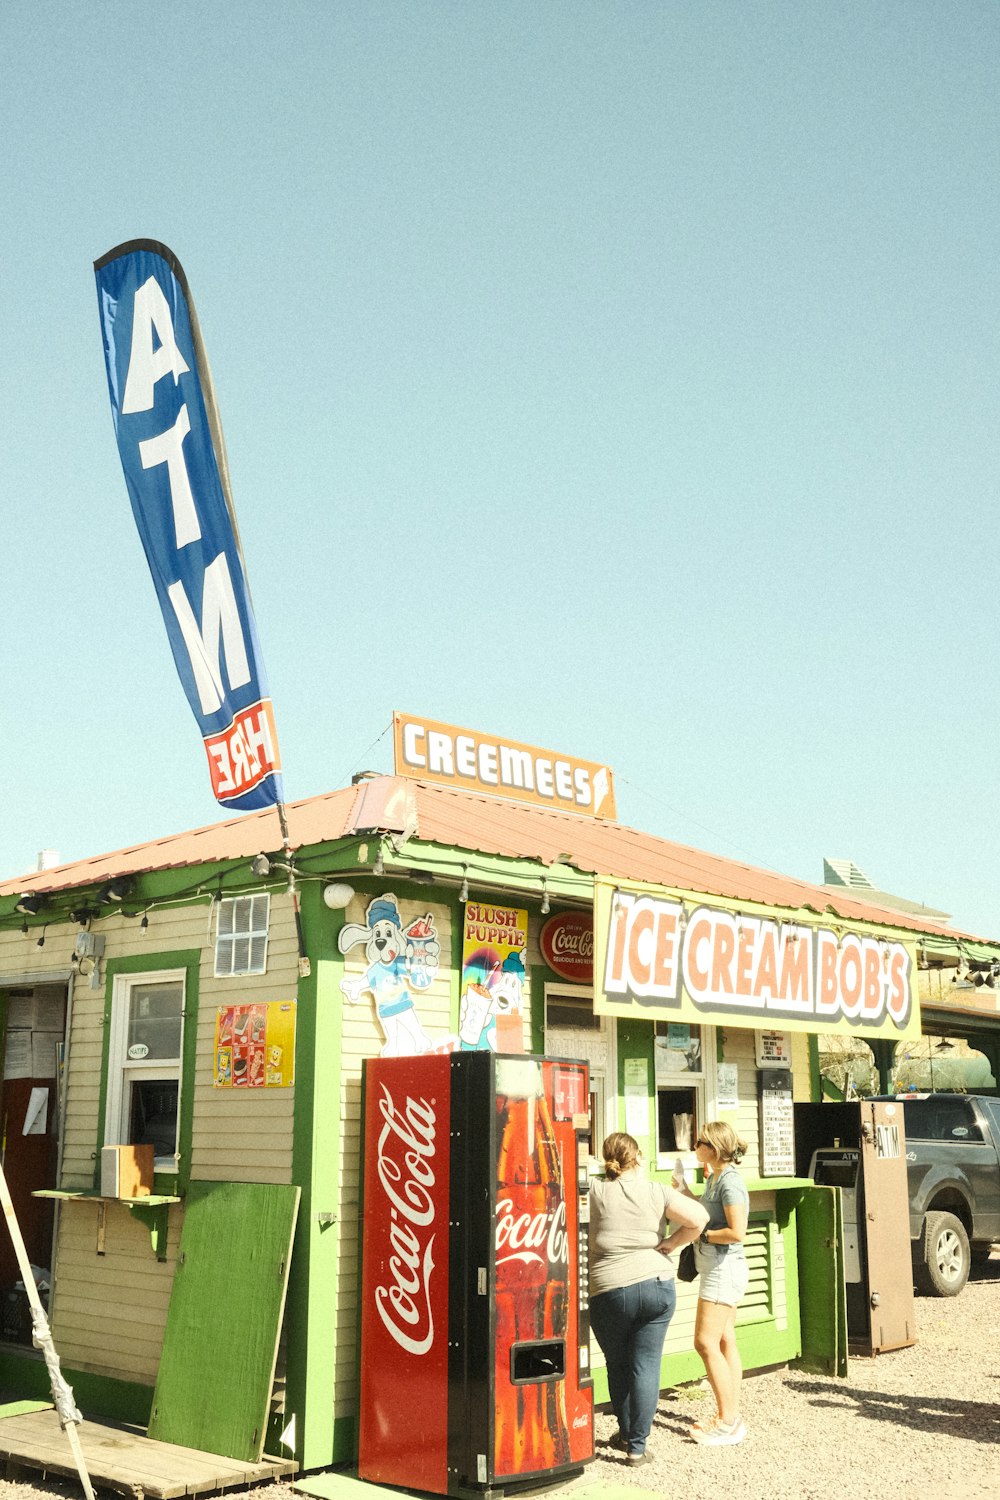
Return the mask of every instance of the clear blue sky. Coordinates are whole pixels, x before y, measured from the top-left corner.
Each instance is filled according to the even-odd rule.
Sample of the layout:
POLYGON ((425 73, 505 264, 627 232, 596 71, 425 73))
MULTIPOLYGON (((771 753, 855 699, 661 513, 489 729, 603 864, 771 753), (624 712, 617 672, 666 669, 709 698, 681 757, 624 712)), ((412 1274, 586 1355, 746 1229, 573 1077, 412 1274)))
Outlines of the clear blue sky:
POLYGON ((117 4, 7 0, 1 11, 0 342, 4 755, 0 875, 24 872, 44 846, 72 859, 222 818, 172 662, 131 513, 112 432, 92 260, 127 238, 160 238, 187 270, 214 375, 291 801, 342 785, 356 768, 391 769, 390 715, 396 707, 610 763, 622 822, 816 881, 824 854, 853 858, 879 886, 951 911, 960 925, 1000 937, 997 551, 1000 8, 991 0, 839 3, 499 2, 117 4))

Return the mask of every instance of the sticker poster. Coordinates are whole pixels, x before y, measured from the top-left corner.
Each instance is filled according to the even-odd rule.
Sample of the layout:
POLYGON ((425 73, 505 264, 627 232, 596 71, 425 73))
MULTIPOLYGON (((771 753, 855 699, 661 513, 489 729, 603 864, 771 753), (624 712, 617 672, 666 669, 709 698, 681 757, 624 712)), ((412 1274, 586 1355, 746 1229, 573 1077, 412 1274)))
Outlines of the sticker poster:
POLYGON ((294 1082, 296 1002, 267 1002, 219 1007, 217 1013, 214 1054, 214 1087, 239 1088, 290 1087, 294 1082))
POLYGON ((459 1050, 496 1050, 496 1016, 523 1014, 528 918, 527 910, 494 906, 487 903, 470 901, 465 904, 463 923, 463 947, 459 1042, 459 1050))

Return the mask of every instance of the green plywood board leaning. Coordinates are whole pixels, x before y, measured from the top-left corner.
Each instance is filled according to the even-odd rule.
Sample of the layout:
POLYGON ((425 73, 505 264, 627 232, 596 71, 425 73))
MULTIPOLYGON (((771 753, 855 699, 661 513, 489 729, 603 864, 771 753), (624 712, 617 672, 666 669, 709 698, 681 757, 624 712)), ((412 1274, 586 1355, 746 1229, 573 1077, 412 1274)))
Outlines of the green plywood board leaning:
POLYGON ((151 1438, 255 1463, 262 1453, 300 1191, 298 1187, 261 1184, 191 1183, 188 1196, 149 1428, 151 1438))

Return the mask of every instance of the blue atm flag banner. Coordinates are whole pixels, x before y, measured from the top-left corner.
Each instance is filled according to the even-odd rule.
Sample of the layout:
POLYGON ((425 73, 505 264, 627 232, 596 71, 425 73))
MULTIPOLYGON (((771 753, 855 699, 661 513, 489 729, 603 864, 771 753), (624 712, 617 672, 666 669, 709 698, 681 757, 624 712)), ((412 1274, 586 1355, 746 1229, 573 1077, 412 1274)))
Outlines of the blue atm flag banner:
POLYGON ((160 243, 138 239, 111 250, 94 264, 114 426, 131 504, 153 579, 178 673, 204 741, 215 798, 225 807, 248 811, 283 804, 283 793, 278 744, 232 503, 224 448, 209 369, 185 275, 175 255, 160 243))

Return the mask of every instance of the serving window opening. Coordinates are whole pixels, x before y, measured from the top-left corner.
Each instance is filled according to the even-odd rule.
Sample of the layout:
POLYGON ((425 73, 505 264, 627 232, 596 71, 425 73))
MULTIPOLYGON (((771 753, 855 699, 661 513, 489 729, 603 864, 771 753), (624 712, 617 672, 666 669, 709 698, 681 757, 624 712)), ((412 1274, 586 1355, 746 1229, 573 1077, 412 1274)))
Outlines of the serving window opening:
POLYGON ((698 1132, 705 1117, 705 1074, 703 1029, 699 1024, 659 1021, 654 1023, 654 1064, 657 1110, 657 1165, 662 1168, 669 1167, 677 1156, 693 1158, 698 1132))

